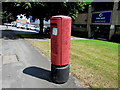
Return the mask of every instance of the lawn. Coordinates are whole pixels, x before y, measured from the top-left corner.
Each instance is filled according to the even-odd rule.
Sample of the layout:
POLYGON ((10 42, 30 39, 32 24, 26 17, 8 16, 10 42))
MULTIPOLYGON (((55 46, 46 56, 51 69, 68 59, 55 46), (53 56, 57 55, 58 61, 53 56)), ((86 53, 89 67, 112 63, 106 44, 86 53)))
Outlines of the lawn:
MULTIPOLYGON (((118 43, 114 43, 105 41, 95 40, 72 40, 71 43, 71 58, 70 71, 72 74, 73 75, 80 80, 80 82, 84 87, 95 88, 117 88, 118 86, 118 45, 119 45, 118 43)), ((31 42, 33 46, 35 46, 37 48, 50 58, 50 42, 48 41, 42 41, 38 42, 31 42)))

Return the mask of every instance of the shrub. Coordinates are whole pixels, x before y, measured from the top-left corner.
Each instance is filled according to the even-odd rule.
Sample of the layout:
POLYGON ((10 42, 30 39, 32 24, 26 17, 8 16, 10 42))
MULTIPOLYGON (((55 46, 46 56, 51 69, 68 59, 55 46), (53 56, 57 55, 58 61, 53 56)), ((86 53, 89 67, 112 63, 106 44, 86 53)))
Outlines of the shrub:
POLYGON ((87 38, 88 36, 88 31, 86 30, 76 29, 72 29, 72 36, 82 37, 83 38, 87 38))
POLYGON ((114 34, 111 38, 111 40, 110 41, 118 43, 120 43, 120 34, 114 34))

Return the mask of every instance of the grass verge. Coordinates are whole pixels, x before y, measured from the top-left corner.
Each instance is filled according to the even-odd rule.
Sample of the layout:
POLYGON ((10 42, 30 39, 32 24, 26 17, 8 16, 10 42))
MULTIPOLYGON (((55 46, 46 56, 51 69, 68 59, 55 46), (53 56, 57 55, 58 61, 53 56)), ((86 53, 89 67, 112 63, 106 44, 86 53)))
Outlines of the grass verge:
MULTIPOLYGON (((70 71, 73 75, 79 79, 81 84, 86 87, 93 88, 118 88, 118 45, 119 45, 118 43, 114 43, 105 41, 93 40, 73 40, 75 41, 71 41, 71 64, 70 71)), ((38 42, 31 42, 33 46, 35 46, 37 48, 50 58, 50 42, 48 41, 42 41, 38 42)))

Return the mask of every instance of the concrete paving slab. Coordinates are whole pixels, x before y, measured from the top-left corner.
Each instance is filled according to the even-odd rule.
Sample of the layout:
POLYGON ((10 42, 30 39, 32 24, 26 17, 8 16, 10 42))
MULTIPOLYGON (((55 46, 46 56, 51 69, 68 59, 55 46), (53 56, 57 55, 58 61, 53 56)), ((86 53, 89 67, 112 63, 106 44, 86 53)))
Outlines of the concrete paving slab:
POLYGON ((15 55, 3 55, 3 64, 7 64, 10 63, 18 62, 17 56, 15 55))

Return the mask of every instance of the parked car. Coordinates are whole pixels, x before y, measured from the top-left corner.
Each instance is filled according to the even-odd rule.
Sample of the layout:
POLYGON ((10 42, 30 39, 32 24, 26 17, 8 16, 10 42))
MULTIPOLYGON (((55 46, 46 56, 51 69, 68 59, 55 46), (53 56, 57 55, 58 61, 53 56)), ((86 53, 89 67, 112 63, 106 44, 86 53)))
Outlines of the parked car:
POLYGON ((43 29, 44 33, 45 34, 50 34, 50 28, 51 27, 48 26, 44 27, 44 31, 43 29))
POLYGON ((35 31, 39 32, 40 31, 40 27, 37 27, 36 26, 35 31))
POLYGON ((8 26, 12 26, 14 24, 8 23, 4 23, 4 25, 8 26))
POLYGON ((35 25, 27 24, 26 27, 28 30, 35 30, 35 25))
POLYGON ((19 21, 17 21, 16 26, 17 28, 21 28, 21 22, 19 21))
POLYGON ((23 29, 26 29, 26 24, 22 24, 20 27, 23 29))
POLYGON ((12 26, 11 24, 12 27, 16 27, 16 22, 15 21, 11 22, 12 26))

